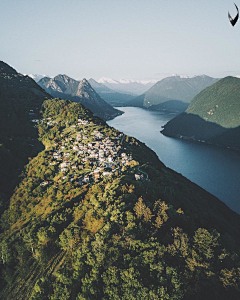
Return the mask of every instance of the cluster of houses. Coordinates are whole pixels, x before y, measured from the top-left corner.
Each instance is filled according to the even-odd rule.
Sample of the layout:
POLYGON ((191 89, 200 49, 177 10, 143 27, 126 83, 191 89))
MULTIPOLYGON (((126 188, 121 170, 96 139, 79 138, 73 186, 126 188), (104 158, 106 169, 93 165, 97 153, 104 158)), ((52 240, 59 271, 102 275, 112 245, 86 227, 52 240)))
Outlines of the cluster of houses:
MULTIPOLYGON (((122 145, 122 141, 125 136, 121 133, 115 134, 117 136, 107 137, 102 133, 97 130, 91 131, 87 128, 91 124, 86 120, 78 119, 77 125, 71 125, 70 127, 74 128, 71 134, 66 135, 62 135, 62 139, 52 153, 52 161, 49 165, 58 165, 62 180, 67 179, 71 181, 76 181, 81 185, 93 182, 97 182, 101 180, 105 177, 113 176, 118 176, 124 166, 128 165, 131 160, 132 162, 132 156, 124 152, 125 150, 122 145)), ((54 123, 50 120, 46 120, 50 126, 54 123)), ((45 181, 40 184, 44 186, 49 183, 45 181)))

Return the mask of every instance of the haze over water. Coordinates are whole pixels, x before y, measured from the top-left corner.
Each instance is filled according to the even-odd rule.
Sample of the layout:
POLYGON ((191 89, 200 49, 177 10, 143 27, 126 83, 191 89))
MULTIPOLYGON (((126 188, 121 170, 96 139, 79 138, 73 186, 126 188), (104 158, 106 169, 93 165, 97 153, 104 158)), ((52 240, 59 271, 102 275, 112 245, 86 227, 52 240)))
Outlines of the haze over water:
POLYGON ((217 147, 200 143, 193 143, 186 141, 166 137, 160 133, 161 127, 174 117, 174 114, 164 114, 160 112, 155 112, 133 107, 121 107, 120 109, 126 113, 112 120, 107 122, 111 126, 131 136, 135 137, 146 144, 150 148, 155 151, 161 161, 168 167, 180 173, 209 192, 216 196, 225 203, 233 210, 240 214, 240 153, 236 151, 217 147))

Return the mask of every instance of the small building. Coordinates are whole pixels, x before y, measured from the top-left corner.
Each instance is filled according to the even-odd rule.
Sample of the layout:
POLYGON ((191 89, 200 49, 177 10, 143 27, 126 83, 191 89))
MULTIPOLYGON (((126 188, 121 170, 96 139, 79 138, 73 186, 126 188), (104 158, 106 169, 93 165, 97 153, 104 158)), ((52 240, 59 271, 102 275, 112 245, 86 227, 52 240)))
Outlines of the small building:
POLYGON ((43 181, 43 182, 39 184, 42 186, 44 186, 48 185, 48 181, 43 181))
POLYGON ((143 174, 139 173, 137 173, 135 174, 135 178, 138 182, 138 180, 143 180, 144 178, 143 174))
POLYGON ((113 162, 113 158, 110 154, 108 157, 108 162, 113 162))
POLYGON ((94 173, 94 180, 97 181, 98 181, 100 177, 100 173, 94 173))
POLYGON ((86 183, 89 183, 90 181, 90 179, 88 175, 85 175, 82 181, 86 183))
POLYGON ((68 168, 69 162, 64 162, 60 164, 60 166, 61 172, 64 172, 68 170, 68 168))
POLYGON ((110 172, 104 171, 103 174, 103 176, 112 176, 112 172, 110 172))

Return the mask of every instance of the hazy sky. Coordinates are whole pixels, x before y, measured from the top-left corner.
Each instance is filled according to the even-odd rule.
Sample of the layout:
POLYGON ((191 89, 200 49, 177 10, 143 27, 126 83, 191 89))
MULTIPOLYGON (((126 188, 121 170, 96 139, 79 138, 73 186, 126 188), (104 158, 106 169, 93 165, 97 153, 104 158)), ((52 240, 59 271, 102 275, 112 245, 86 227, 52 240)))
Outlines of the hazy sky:
MULTIPOLYGON (((173 73, 191 75, 206 74, 213 77, 221 77, 240 74, 240 21, 232 28, 227 16, 228 10, 233 17, 237 14, 233 1, 225 0, 147 0, 4 0, 0 0, 0 59, 6 62, 22 73, 32 73, 53 75, 66 74, 76 79, 88 78, 92 77, 97 79, 103 76, 112 78, 159 79, 173 73)), ((234 0, 236 4, 240 7, 240 0, 234 0)))

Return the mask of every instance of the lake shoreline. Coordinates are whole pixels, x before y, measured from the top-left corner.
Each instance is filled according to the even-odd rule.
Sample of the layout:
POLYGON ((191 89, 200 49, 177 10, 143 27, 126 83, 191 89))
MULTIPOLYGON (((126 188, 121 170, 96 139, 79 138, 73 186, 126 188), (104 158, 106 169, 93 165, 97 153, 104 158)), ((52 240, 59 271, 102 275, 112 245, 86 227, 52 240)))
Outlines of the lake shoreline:
POLYGON ((120 107, 125 113, 108 122, 109 125, 128 135, 136 138, 145 144, 156 153, 161 162, 169 168, 181 174, 188 179, 198 185, 218 198, 234 211, 240 214, 240 186, 239 188, 240 176, 239 172, 240 166, 240 158, 239 151, 207 144, 202 142, 167 137, 160 132, 160 128, 175 116, 175 114, 169 114, 162 112, 156 112, 134 107, 120 107))

